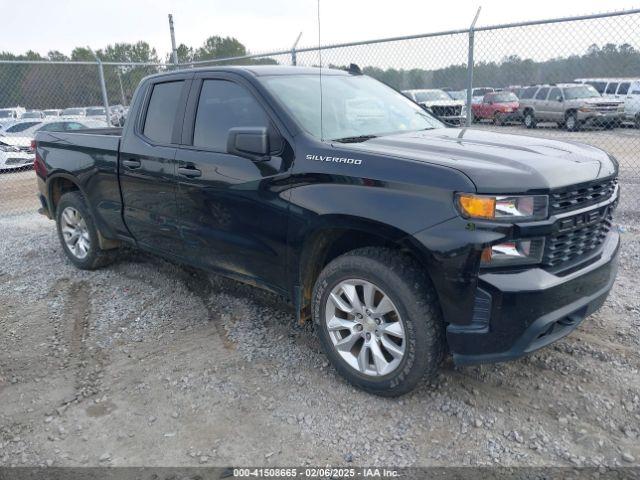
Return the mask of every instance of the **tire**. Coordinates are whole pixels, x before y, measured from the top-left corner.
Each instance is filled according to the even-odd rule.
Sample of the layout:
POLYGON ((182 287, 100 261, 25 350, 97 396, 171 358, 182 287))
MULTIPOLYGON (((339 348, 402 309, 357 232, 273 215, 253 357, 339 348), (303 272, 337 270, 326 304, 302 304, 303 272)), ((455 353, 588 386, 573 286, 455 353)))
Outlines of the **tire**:
POLYGON ((331 261, 320 274, 314 287, 312 299, 312 315, 322 348, 335 369, 354 386, 373 394, 390 397, 402 395, 412 390, 425 377, 434 377, 442 360, 445 348, 443 321, 434 290, 425 271, 409 258, 390 249, 367 247, 350 252, 331 261), (365 289, 370 286, 377 292, 366 302, 365 289), (344 341, 343 345, 351 345, 351 349, 339 351, 335 343, 344 341), (364 303, 363 309, 355 308, 355 313, 346 315, 344 311, 364 303), (350 282, 361 285, 346 289, 350 282), (350 302, 354 292, 357 296, 357 302, 350 302), (346 309, 342 310, 337 306, 340 302, 346 309), (352 296, 342 295, 349 290, 352 296), (368 313, 367 305, 374 311, 368 313))
POLYGON ((565 116, 565 129, 568 131, 579 131, 581 127, 581 124, 577 117, 577 114, 574 112, 568 112, 565 116))
POLYGON ((500 126, 504 125, 504 116, 499 112, 495 112, 493 118, 493 124, 496 126, 500 126))
POLYGON ((86 204, 83 196, 79 191, 74 191, 63 194, 56 208, 56 221, 58 236, 64 252, 69 259, 77 268, 85 270, 92 270, 106 265, 112 261, 114 256, 114 250, 104 250, 100 248, 98 235, 92 215, 86 204))
POLYGON ((640 129, 640 113, 638 113, 637 115, 636 113, 634 124, 635 128, 640 129))
POLYGON ((536 128, 537 123, 533 111, 529 110, 526 110, 524 114, 523 119, 523 123, 526 128, 531 129, 536 128))

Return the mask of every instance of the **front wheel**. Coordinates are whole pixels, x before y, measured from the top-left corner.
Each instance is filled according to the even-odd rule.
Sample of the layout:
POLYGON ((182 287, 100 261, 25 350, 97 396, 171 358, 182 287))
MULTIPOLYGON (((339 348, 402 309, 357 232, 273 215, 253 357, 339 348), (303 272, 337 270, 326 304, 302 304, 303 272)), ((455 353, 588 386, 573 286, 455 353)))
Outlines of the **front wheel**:
POLYGON ((637 114, 636 114, 634 123, 635 127, 635 128, 640 129, 640 113, 639 113, 637 114))
POLYGON ((424 271, 409 258, 393 250, 378 248, 363 248, 348 253, 330 262, 320 274, 313 291, 312 308, 313 318, 323 350, 337 371, 352 384, 368 392, 384 396, 399 396, 412 390, 423 377, 435 374, 442 360, 444 348, 443 323, 434 291, 424 271))
POLYGON ((577 131, 579 130, 581 125, 577 118, 577 116, 575 112, 570 112, 566 115, 564 125, 565 123, 565 129, 568 131, 577 131))

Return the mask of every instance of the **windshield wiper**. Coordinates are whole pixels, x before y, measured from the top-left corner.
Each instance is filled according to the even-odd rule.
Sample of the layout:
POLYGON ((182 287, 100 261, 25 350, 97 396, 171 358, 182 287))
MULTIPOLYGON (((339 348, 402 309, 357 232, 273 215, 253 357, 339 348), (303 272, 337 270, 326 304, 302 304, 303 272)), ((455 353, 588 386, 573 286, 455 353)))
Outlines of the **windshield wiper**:
POLYGON ((361 135, 359 136, 344 137, 342 138, 332 139, 332 141, 343 143, 358 143, 378 137, 375 135, 361 135))

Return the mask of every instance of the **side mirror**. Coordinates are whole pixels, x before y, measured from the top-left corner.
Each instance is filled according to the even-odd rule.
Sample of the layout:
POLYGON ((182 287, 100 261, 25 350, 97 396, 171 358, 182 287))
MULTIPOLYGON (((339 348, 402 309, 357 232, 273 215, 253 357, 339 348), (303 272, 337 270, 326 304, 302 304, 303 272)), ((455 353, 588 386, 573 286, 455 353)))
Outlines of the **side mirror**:
POLYGON ((269 159, 269 135, 266 127, 236 127, 230 129, 228 133, 227 146, 227 153, 247 158, 255 162, 264 161, 269 159))
POLYGON ((559 102, 563 102, 563 99, 561 95, 558 95, 556 98, 557 101, 559 102))

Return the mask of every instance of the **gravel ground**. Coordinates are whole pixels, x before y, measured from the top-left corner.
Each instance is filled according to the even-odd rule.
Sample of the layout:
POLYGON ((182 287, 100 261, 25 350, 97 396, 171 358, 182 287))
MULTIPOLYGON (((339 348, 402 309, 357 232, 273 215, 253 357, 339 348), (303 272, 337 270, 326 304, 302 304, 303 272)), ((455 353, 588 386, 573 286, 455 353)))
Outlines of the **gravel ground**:
POLYGON ((454 465, 551 466, 623 466, 640 464, 640 281, 640 221, 630 214, 618 216, 623 243, 618 281, 605 306, 565 339, 522 360, 505 364, 457 368, 448 360, 436 380, 399 399, 382 399, 360 392, 344 382, 328 364, 311 329, 296 325, 290 308, 278 298, 254 288, 178 266, 139 252, 125 251, 113 266, 94 272, 76 271, 60 252, 53 223, 34 214, 0 218, 0 465, 118 466, 339 465, 449 466, 454 465))

